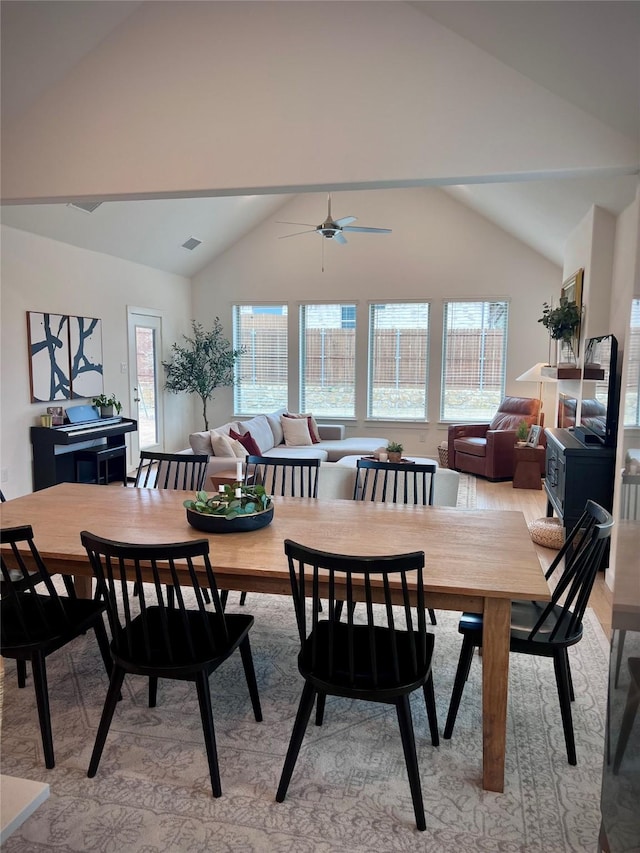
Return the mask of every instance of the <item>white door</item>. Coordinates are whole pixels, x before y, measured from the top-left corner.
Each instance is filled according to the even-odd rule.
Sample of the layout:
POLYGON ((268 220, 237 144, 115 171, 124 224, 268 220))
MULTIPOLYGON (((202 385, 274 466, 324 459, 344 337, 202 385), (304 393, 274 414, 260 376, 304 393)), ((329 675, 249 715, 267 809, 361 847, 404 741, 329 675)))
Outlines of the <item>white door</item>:
POLYGON ((162 319, 159 315, 148 313, 144 309, 128 308, 129 376, 131 417, 137 420, 138 426, 137 432, 131 434, 131 467, 136 468, 139 462, 139 450, 162 450, 164 445, 163 432, 163 418, 161 384, 162 376, 161 354, 162 350, 162 319))

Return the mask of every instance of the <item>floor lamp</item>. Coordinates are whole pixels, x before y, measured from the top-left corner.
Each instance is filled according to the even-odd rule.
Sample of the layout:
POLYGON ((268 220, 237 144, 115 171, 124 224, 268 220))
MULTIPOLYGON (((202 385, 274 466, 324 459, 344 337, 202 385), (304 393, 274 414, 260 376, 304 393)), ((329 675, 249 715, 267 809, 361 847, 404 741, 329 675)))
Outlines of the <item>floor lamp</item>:
POLYGON ((538 394, 537 398, 540 404, 536 422, 539 426, 542 418, 543 402, 542 397, 543 383, 548 382, 552 382, 556 383, 557 379, 549 376, 542 373, 542 368, 548 367, 548 364, 542 362, 536 364, 532 367, 516 378, 516 381, 538 382, 538 394))

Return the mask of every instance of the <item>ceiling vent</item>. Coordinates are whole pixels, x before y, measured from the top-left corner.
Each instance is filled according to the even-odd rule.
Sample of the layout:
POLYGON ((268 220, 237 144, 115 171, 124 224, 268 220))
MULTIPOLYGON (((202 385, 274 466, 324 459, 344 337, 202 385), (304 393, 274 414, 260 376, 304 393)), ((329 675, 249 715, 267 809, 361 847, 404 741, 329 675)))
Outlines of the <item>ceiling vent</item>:
POLYGON ((201 245, 202 241, 197 239, 193 237, 189 237, 182 245, 182 247, 191 251, 194 250, 197 246, 201 245))
POLYGON ((94 212, 102 203, 100 200, 96 202, 71 202, 66 205, 70 207, 81 211, 89 214, 94 212))

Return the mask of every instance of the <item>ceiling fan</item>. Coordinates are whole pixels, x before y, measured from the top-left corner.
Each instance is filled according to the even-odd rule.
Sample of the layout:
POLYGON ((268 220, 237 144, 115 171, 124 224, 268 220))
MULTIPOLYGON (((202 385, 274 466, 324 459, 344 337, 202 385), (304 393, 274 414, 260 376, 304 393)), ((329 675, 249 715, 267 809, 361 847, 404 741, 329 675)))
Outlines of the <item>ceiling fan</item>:
POLYGON ((349 216, 334 220, 331 211, 331 195, 329 192, 328 197, 328 213, 326 218, 321 224, 314 226, 309 223, 289 222, 278 221, 282 224, 308 226, 308 230, 297 232, 280 237, 279 239, 283 239, 289 237, 314 232, 327 239, 331 239, 340 244, 346 244, 347 242, 343 232, 376 233, 391 233, 391 229, 385 228, 380 228, 353 226, 350 224, 356 221, 356 217, 349 216))

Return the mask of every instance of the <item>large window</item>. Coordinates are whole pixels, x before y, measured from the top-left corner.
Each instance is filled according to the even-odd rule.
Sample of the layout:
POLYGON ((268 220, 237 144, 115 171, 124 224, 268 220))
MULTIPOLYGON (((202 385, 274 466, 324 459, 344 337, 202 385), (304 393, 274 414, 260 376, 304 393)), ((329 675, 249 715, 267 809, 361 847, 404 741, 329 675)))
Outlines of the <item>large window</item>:
POLYGON ((429 338, 429 303, 387 303, 369 305, 369 357, 367 414, 368 418, 424 420, 427 416, 428 360, 429 338))
POLYGON ((239 414, 253 414, 288 406, 288 321, 286 305, 233 305, 233 348, 244 347, 245 353, 237 360, 235 368, 236 384, 234 388, 234 411, 239 414))
POLYGON ((444 303, 443 356, 442 369, 441 420, 452 421, 463 421, 490 420, 504 395, 508 314, 508 303, 504 301, 452 301, 444 303))
POLYGON ((356 305, 352 304, 341 304, 301 305, 300 311, 300 411, 307 411, 323 417, 355 417, 355 323, 356 305))
POLYGON ((626 386, 623 390, 624 410, 624 427, 640 426, 640 299, 634 298, 632 302, 631 317, 628 342, 626 346, 627 352, 627 365, 626 386))

